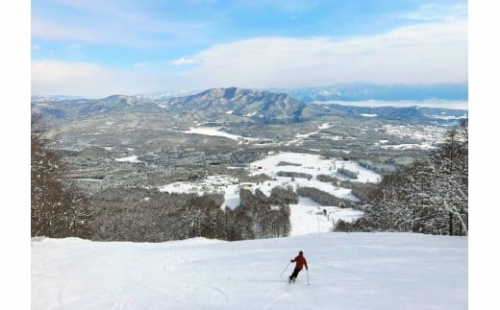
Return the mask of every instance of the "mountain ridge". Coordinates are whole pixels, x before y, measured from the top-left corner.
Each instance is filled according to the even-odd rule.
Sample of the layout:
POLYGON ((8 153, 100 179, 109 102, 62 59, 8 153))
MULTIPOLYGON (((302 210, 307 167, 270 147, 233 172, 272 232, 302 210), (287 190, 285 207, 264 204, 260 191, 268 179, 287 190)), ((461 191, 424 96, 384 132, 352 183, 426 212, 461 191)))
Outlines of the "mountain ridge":
MULTIPOLYGON (((387 84, 365 83, 347 83, 322 86, 299 87, 293 88, 263 88, 258 90, 281 93, 285 93, 296 99, 306 102, 344 101, 346 102, 370 100, 389 101, 403 101, 407 100, 412 101, 439 100, 457 100, 468 101, 468 81, 456 83, 387 84)), ((200 89, 181 88, 165 91, 142 93, 130 95, 137 98, 155 100, 161 100, 197 94, 202 92, 206 89, 200 89)), ((31 95, 31 101, 55 101, 71 99, 92 99, 79 96, 59 95, 31 95)))
POLYGON ((165 113, 180 115, 195 114, 202 118, 215 120, 222 117, 232 122, 277 123, 275 124, 292 123, 321 118, 327 116, 364 117, 368 116, 389 119, 406 119, 414 121, 435 120, 441 116, 445 118, 462 117, 467 114, 466 110, 417 107, 358 107, 330 103, 324 104, 307 103, 297 99, 285 93, 280 93, 235 87, 227 88, 211 88, 196 94, 159 100, 123 95, 114 95, 99 99, 70 99, 58 101, 32 101, 32 113, 39 113, 51 119, 67 119, 128 113, 160 114, 165 113))

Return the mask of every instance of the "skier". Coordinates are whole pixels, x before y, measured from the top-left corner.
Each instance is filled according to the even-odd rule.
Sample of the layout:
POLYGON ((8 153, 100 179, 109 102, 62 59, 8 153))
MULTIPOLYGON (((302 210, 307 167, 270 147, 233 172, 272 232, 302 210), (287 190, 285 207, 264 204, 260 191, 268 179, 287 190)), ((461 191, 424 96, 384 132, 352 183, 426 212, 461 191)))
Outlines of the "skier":
POLYGON ((289 283, 294 282, 298 275, 298 273, 303 269, 304 265, 307 271, 308 269, 307 261, 306 259, 303 255, 303 253, 301 250, 298 255, 293 259, 290 261, 296 263, 295 268, 293 272, 289 277, 289 283))

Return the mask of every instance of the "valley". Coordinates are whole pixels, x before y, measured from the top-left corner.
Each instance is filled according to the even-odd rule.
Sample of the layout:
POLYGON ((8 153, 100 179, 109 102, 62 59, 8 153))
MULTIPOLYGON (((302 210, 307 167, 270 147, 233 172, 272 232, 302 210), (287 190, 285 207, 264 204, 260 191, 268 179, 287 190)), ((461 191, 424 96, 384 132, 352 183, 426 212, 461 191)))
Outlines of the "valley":
POLYGON ((235 179, 240 183, 253 181, 257 178, 250 173, 250 163, 266 158, 270 154, 288 152, 309 154, 355 162, 382 175, 392 171, 397 167, 426 156, 439 142, 447 128, 466 112, 453 110, 432 111, 435 113, 449 113, 451 120, 442 119, 438 121, 433 116, 416 118, 412 115, 394 118, 395 113, 399 115, 410 108, 378 108, 386 110, 391 109, 392 116, 379 116, 380 111, 362 107, 305 104, 286 95, 234 88, 208 90, 199 94, 158 101, 136 97, 114 96, 98 100, 75 99, 67 101, 37 101, 31 104, 33 112, 43 115, 44 136, 53 141, 53 147, 60 151, 71 172, 67 176, 90 196, 109 189, 133 187, 155 189, 177 182, 200 182, 210 176, 222 174, 235 179), (301 119, 293 122, 282 121, 293 117, 301 119))

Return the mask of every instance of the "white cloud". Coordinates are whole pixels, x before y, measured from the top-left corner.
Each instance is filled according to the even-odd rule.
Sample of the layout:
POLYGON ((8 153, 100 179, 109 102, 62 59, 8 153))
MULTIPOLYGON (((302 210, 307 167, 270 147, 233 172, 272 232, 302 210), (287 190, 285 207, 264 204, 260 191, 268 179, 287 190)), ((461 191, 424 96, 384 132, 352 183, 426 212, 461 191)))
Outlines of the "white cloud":
POLYGON ((441 3, 428 3, 421 6, 416 10, 411 12, 403 13, 399 14, 399 18, 403 19, 407 19, 417 21, 438 21, 451 22, 459 20, 467 19, 468 13, 468 8, 467 3, 459 3, 452 5, 444 5, 441 3))
POLYGON ((102 97, 117 94, 131 95, 146 92, 152 92, 168 88, 180 79, 164 73, 144 73, 136 71, 118 70, 104 67, 90 63, 76 63, 48 60, 33 60, 31 66, 31 88, 32 94, 49 95, 74 95, 90 97, 102 97))
POLYGON ((97 41, 99 36, 99 32, 89 30, 85 27, 81 26, 66 24, 64 26, 54 22, 39 18, 33 17, 32 20, 31 34, 32 38, 54 39, 61 40, 74 40, 86 42, 93 42, 97 41))
POLYGON ((467 80, 467 21, 457 21, 450 23, 437 23, 404 27, 382 35, 354 38, 342 41, 323 38, 294 39, 290 38, 258 38, 216 45, 193 56, 199 61, 200 65, 184 73, 185 77, 205 87, 237 85, 243 87, 274 87, 326 85, 342 82, 353 82, 366 81, 380 83, 423 83, 462 82, 467 80))
POLYGON ((32 94, 56 94, 94 96, 162 91, 183 87, 199 89, 211 87, 235 86, 253 88, 318 86, 349 82, 397 83, 433 83, 462 82, 468 80, 468 53, 467 20, 460 20, 446 23, 430 23, 400 28, 381 35, 344 39, 320 38, 294 38, 274 37, 256 38, 215 45, 196 54, 171 61, 170 65, 149 63, 148 68, 161 66, 164 72, 141 72, 141 63, 132 70, 117 70, 88 63, 71 63, 58 61, 36 60, 32 61, 32 94))
MULTIPOLYGON (((119 4, 106 1, 86 1, 84 6, 79 1, 65 0, 61 2, 71 9, 78 8, 78 15, 71 15, 71 18, 57 18, 53 16, 51 10, 38 5, 33 10, 31 17, 31 37, 35 39, 59 41, 80 42, 102 45, 138 48, 147 48, 173 46, 197 43, 204 41, 203 36, 209 27, 210 22, 196 21, 179 21, 172 17, 164 18, 153 17, 140 5, 129 3, 130 7, 124 4, 119 4)), ((64 14, 64 5, 61 9, 61 16, 70 16, 64 14)))
POLYGON ((181 58, 174 61, 173 64, 177 66, 188 65, 196 64, 200 62, 197 59, 193 58, 187 58, 181 57, 181 58))
POLYGON ((113 72, 92 64, 84 63, 70 63, 58 61, 43 60, 39 61, 32 61, 31 68, 31 72, 32 94, 59 94, 78 95, 82 93, 97 94, 105 85, 109 87, 109 80, 113 78, 113 72))

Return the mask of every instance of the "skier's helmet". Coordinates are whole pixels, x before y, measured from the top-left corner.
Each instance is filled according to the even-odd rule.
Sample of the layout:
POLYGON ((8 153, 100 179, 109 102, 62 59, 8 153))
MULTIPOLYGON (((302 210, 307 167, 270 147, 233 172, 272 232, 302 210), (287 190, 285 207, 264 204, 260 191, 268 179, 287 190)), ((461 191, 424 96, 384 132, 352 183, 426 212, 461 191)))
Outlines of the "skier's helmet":
POLYGON ((303 255, 303 251, 301 251, 300 250, 299 255, 303 255))

